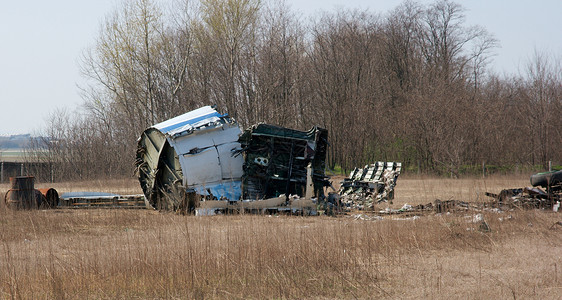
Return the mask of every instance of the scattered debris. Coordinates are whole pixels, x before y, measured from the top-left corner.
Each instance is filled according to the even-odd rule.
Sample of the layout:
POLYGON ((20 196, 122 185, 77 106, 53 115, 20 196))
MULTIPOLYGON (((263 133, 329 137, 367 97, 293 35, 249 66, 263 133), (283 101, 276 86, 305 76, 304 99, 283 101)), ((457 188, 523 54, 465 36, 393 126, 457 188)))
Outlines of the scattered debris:
POLYGON ((469 208, 469 203, 467 202, 456 200, 450 200, 442 201, 438 199, 437 198, 434 202, 433 208, 436 213, 440 213, 453 211, 460 210, 468 210, 469 208))
POLYGON ((381 216, 377 215, 356 214, 352 216, 355 220, 360 220, 367 221, 374 220, 372 221, 379 220, 385 219, 381 216))
POLYGON ((281 195, 278 197, 260 200, 223 201, 219 200, 213 200, 201 201, 199 205, 195 210, 195 214, 199 216, 204 216, 220 214, 225 212, 248 213, 278 213, 282 212, 294 214, 313 215, 317 215, 316 204, 317 204, 316 199, 307 199, 297 196, 290 196, 288 202, 285 195, 281 195))
POLYGON ((90 192, 74 192, 70 193, 66 193, 61 195, 58 203, 58 207, 63 208, 132 208, 141 209, 146 208, 145 199, 144 195, 119 195, 110 193, 90 192))
POLYGON ((495 204, 500 207, 504 206, 522 208, 551 208, 557 212, 561 200, 562 202, 562 171, 553 171, 551 172, 538 173, 530 176, 530 181, 533 187, 506 189, 502 190, 499 194, 486 193, 486 196, 491 197, 495 199, 495 204), (542 186, 545 190, 541 189, 542 186))
POLYGON ((512 220, 513 218, 513 216, 512 215, 508 215, 508 216, 504 218, 505 217, 500 217, 497 219, 501 222, 508 220, 512 220))
POLYGON ((378 212, 380 214, 399 214, 407 212, 420 212, 421 210, 417 207, 415 208, 408 204, 404 204, 400 209, 396 209, 386 208, 385 209, 378 212))
POLYGON ((483 232, 491 232, 490 226, 489 226, 487 222, 483 220, 480 225, 479 228, 480 231, 483 232))
POLYGON ((466 216, 469 218, 468 222, 473 223, 475 223, 480 222, 484 220, 483 217, 484 216, 480 213, 478 213, 478 214, 470 216, 466 216))
POLYGON ((466 202, 457 200, 449 200, 443 201, 436 199, 433 203, 421 204, 414 206, 408 204, 404 204, 400 209, 395 209, 387 208, 378 212, 378 214, 401 214, 408 213, 414 215, 433 213, 437 214, 461 211, 466 211, 470 209, 478 209, 477 205, 470 205, 466 202))
POLYGON ((35 189, 34 184, 35 178, 32 176, 19 176, 15 177, 10 177, 11 188, 5 195, 5 202, 7 206, 13 209, 37 209, 54 208, 58 202, 58 195, 57 191, 51 188, 43 189, 35 189))
POLYGON ((7 206, 13 209, 40 209, 63 208, 146 208, 144 195, 129 195, 123 196, 115 194, 92 192, 80 192, 66 193, 60 196, 54 188, 34 189, 34 176, 20 176, 10 178, 13 187, 5 194, 5 202, 7 206))

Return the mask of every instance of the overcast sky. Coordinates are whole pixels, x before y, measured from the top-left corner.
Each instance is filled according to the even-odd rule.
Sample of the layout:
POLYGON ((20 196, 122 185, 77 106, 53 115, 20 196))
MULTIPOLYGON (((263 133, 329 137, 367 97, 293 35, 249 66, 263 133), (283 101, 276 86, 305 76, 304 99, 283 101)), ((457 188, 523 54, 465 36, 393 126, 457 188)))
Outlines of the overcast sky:
MULTIPOLYGON (((35 133, 45 125, 46 116, 56 108, 66 107, 72 112, 83 103, 76 85, 83 82, 79 72, 78 61, 82 52, 96 40, 101 22, 107 14, 113 11, 118 0, 31 0, 3 1, 0 9, 0 135, 35 133)), ((499 40, 501 47, 497 51, 491 67, 496 74, 516 74, 529 60, 535 50, 562 57, 562 0, 534 1, 458 0, 466 9, 466 25, 482 25, 499 40)), ((286 0, 291 7, 307 16, 322 11, 332 11, 337 8, 358 8, 384 14, 402 2, 398 0, 286 0)), ((434 1, 419 0, 419 3, 428 4, 434 1)))

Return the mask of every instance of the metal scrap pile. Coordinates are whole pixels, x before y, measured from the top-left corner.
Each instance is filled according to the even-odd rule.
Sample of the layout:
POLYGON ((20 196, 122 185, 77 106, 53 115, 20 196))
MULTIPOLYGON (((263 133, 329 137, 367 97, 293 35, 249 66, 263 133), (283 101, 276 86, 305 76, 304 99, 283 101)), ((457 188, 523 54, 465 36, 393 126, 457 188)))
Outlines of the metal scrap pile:
POLYGON ((35 177, 31 176, 18 176, 16 177, 10 177, 11 189, 5 194, 4 199, 7 207, 14 209, 35 209, 39 208, 43 209, 56 207, 58 200, 58 194, 56 190, 51 188, 39 189, 35 189, 34 185, 35 181, 35 177))
POLYGON ((440 213, 452 212, 465 211, 472 209, 476 209, 481 208, 476 205, 471 205, 467 202, 458 200, 443 200, 437 199, 433 202, 427 203, 414 206, 408 204, 404 204, 400 209, 396 209, 386 208, 378 212, 380 214, 390 214, 415 213, 425 213, 429 212, 440 213))
POLYGON ((350 174, 350 176, 342 181, 339 193, 341 196, 340 200, 343 206, 348 210, 357 209, 361 210, 366 209, 373 208, 376 203, 391 201, 394 199, 394 188, 401 171, 401 162, 379 162, 360 168, 355 168, 350 174))
POLYGON ((517 207, 522 208, 552 208, 557 210, 562 200, 562 171, 549 171, 551 172, 538 173, 531 176, 530 180, 532 187, 505 189, 498 194, 486 193, 487 196, 494 198, 497 206, 517 207))

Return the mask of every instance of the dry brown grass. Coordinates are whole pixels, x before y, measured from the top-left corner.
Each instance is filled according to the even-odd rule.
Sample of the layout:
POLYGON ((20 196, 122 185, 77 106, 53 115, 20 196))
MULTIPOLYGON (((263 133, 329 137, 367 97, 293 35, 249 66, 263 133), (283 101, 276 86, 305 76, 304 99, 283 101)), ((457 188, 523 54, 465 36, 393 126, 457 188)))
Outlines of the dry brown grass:
POLYGON ((394 202, 398 204, 408 203, 414 205, 432 202, 436 199, 445 200, 458 200, 470 202, 482 202, 491 200, 485 196, 485 192, 499 193, 503 189, 530 186, 529 176, 494 176, 485 178, 478 177, 458 179, 442 178, 422 178, 403 177, 398 179, 395 194, 396 199, 394 202))
MULTIPOLYGON (((416 219, 403 219, 367 221, 345 216, 337 218, 245 215, 204 217, 182 216, 145 210, 79 210, 11 211, 1 208, 0 216, 0 298, 95 298, 127 299, 138 298, 394 298, 417 299, 421 298, 518 299, 558 299, 562 293, 562 226, 552 226, 562 218, 559 213, 541 211, 481 212, 492 232, 479 232, 480 222, 471 222, 473 213, 429 216, 416 219)), ((407 191, 415 196, 413 185, 424 186, 433 192, 420 195, 420 203, 432 201, 433 193, 443 200, 448 192, 457 199, 478 189, 471 181, 457 181, 458 190, 441 180, 425 179, 421 181, 399 181, 396 200, 414 204, 407 191)), ((517 187, 515 180, 504 187, 517 187)))

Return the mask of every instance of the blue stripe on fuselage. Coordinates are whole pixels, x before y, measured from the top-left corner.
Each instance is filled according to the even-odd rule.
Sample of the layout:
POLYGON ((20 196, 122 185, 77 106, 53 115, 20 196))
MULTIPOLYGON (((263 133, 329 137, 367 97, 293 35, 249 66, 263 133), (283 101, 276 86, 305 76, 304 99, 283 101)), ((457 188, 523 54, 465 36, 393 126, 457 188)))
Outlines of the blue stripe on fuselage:
POLYGON ((205 119, 212 117, 223 117, 228 115, 222 115, 217 112, 214 112, 209 114, 195 118, 187 120, 168 126, 164 128, 160 129, 161 132, 166 133, 170 131, 189 124, 190 125, 194 124, 205 119))

